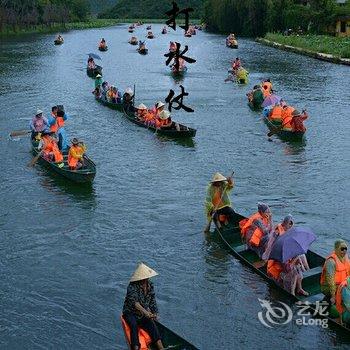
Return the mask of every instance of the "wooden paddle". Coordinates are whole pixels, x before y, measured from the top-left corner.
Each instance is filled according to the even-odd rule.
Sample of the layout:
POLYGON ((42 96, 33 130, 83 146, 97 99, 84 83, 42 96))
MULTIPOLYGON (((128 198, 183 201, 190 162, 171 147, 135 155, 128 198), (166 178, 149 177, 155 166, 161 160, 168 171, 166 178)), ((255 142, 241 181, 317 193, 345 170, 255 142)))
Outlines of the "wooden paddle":
POLYGON ((32 130, 19 130, 17 131, 13 131, 10 133, 10 137, 14 137, 26 135, 32 132, 30 131, 32 130))
MULTIPOLYGON (((224 194, 226 192, 228 185, 228 183, 227 183, 224 189, 220 198, 220 200, 216 207, 215 208, 207 225, 204 231, 206 233, 208 233, 210 231, 211 223, 214 217, 215 213, 217 210, 219 204, 220 204, 224 194)), ((230 177, 232 178, 234 174, 234 172, 233 170, 230 177)))
POLYGON ((35 165, 35 164, 38 160, 42 154, 42 151, 41 151, 28 163, 28 167, 31 167, 35 165))

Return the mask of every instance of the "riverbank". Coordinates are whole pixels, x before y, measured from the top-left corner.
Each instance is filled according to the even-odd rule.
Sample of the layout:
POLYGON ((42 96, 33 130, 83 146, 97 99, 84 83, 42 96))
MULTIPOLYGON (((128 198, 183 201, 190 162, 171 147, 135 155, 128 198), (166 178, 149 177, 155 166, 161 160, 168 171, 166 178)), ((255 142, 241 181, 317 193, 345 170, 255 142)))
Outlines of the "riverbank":
MULTIPOLYGON (((34 33, 42 34, 62 32, 73 30, 95 28, 99 28, 113 26, 118 24, 127 23, 135 23, 140 21, 144 23, 165 23, 166 19, 128 19, 93 19, 86 22, 82 22, 64 23, 66 24, 59 23, 53 24, 49 26, 45 25, 39 25, 33 26, 29 28, 8 28, 0 32, 0 37, 9 36, 13 36, 27 34, 36 34, 34 33)), ((196 24, 200 23, 200 19, 191 19, 191 23, 196 24)), ((177 23, 179 25, 185 24, 180 19, 177 23)))
POLYGON ((49 26, 45 25, 37 25, 27 28, 8 28, 0 32, 0 36, 14 36, 26 34, 33 34, 37 33, 41 34, 62 32, 79 29, 99 28, 112 26, 124 22, 118 19, 93 19, 85 22, 61 23, 56 23, 49 26))
POLYGON ((293 35, 289 36, 284 36, 281 34, 275 34, 269 33, 263 38, 258 38, 257 41, 262 44, 270 46, 287 51, 289 51, 309 56, 318 59, 334 63, 350 65, 350 38, 340 38, 327 36, 315 35, 297 36, 293 35))

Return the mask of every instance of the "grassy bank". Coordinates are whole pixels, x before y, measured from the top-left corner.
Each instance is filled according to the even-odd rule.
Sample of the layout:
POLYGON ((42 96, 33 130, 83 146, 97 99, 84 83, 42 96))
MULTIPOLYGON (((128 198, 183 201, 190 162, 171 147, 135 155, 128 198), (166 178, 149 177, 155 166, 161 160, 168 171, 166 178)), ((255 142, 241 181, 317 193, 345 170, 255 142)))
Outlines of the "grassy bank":
POLYGON ((82 22, 64 23, 66 24, 59 23, 55 23, 51 25, 37 25, 26 28, 6 28, 2 31, 0 33, 1 36, 9 36, 26 34, 43 33, 41 34, 48 33, 53 33, 62 32, 70 30, 79 29, 98 28, 112 26, 122 22, 120 20, 112 19, 92 19, 86 22, 82 22))
POLYGON ((350 38, 341 38, 323 35, 308 35, 298 36, 294 35, 288 36, 284 36, 281 34, 269 33, 265 35, 265 39, 284 45, 287 45, 304 49, 319 53, 331 54, 332 55, 341 58, 350 58, 350 38))
MULTIPOLYGON (((47 25, 40 25, 32 26, 28 28, 6 28, 0 32, 0 36, 12 36, 26 34, 30 34, 39 33, 43 34, 48 33, 55 33, 62 32, 70 30, 85 29, 94 28, 99 28, 111 26, 118 24, 125 23, 135 23, 141 21, 146 24, 147 23, 165 23, 166 19, 92 19, 85 22, 79 22, 67 23, 63 24, 59 23, 53 24, 49 26, 47 25)), ((200 23, 200 20, 196 19, 191 21, 191 23, 198 24, 200 23)), ((184 24, 180 21, 177 21, 177 24, 184 24)))

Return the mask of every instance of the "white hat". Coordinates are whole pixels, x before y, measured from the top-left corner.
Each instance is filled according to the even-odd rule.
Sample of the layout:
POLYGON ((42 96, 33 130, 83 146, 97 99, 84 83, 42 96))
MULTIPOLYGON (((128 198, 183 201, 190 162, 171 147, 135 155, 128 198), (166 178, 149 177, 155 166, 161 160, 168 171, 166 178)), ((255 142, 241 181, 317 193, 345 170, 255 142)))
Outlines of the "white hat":
POLYGON ((97 73, 96 78, 101 78, 102 77, 99 73, 98 75, 97 73))
POLYGON ((136 109, 141 110, 147 110, 147 106, 142 103, 137 107, 136 108, 136 109))
POLYGON ((170 116, 170 112, 166 110, 164 110, 159 114, 159 118, 162 120, 165 120, 169 118, 170 116))
POLYGON ((131 88, 127 88, 125 91, 125 93, 130 94, 128 95, 133 96, 133 90, 131 88))
POLYGON ((38 108, 35 115, 37 116, 44 113, 43 112, 43 111, 39 109, 38 108))
POLYGON ((158 275, 158 273, 153 270, 146 265, 142 263, 139 263, 135 271, 131 277, 130 282, 134 282, 139 281, 153 277, 158 275))
POLYGON ((222 174, 218 172, 216 173, 215 173, 212 180, 211 179, 211 183, 216 182, 227 181, 227 178, 222 175, 222 174))
POLYGON ((159 101, 156 103, 156 107, 157 109, 161 107, 165 106, 165 104, 163 102, 159 101))

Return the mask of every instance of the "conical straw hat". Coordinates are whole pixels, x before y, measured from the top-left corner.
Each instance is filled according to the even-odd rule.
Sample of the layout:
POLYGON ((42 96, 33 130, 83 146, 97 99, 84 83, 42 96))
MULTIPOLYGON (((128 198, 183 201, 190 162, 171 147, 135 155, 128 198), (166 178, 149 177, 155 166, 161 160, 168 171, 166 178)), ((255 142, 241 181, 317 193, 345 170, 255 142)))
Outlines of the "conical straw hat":
POLYGON ((146 265, 142 263, 139 263, 138 266, 132 276, 130 280, 130 282, 134 282, 139 281, 153 277, 158 275, 158 273, 153 270, 146 265))
POLYGON ((216 173, 215 173, 212 180, 211 179, 211 183, 216 182, 227 181, 227 178, 222 175, 222 174, 218 172, 216 173))

